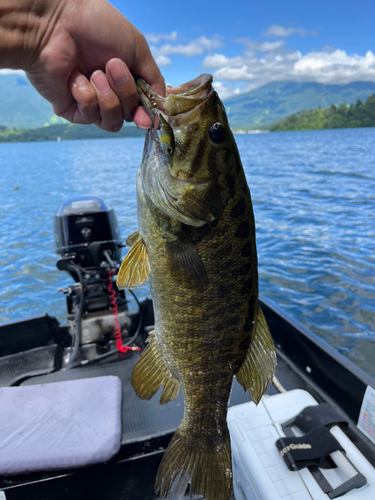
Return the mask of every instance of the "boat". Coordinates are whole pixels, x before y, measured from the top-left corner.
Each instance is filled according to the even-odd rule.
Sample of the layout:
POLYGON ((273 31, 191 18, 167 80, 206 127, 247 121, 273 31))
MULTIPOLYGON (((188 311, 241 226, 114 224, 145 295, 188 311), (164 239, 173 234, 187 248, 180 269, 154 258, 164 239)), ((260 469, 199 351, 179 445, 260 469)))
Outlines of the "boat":
MULTIPOLYGON (((122 242, 114 210, 101 198, 94 196, 79 196, 67 199, 59 208, 54 223, 58 270, 70 273, 73 284, 60 291, 66 296, 67 322, 62 324, 54 317, 47 314, 0 325, 0 500, 100 500, 150 500, 158 497, 154 494, 154 480, 164 453, 183 416, 183 398, 181 391, 176 400, 161 407, 157 393, 150 401, 141 401, 135 396, 130 383, 132 370, 142 351, 154 323, 152 299, 137 300, 137 308, 128 309, 128 292, 117 290, 114 279, 121 261, 122 242), (87 458, 93 427, 94 413, 85 413, 84 398, 93 391, 93 400, 99 394, 98 404, 99 412, 105 407, 106 387, 106 382, 115 396, 108 403, 118 409, 102 419, 99 435, 109 432, 112 449, 100 458, 87 458), (66 402, 71 387, 78 395, 64 417, 53 415, 53 408, 42 412, 42 400, 55 405, 55 397, 68 387, 66 402), (28 440, 33 443, 24 463, 16 455, 28 440), (26 424, 40 412, 39 421, 30 431, 26 424), (71 430, 72 422, 77 422, 79 436, 71 430), (81 444, 69 443, 74 435, 81 444), (4 437, 4 427, 14 430, 4 437), (111 434, 113 425, 118 430, 111 434), (80 454, 86 455, 86 463, 80 454)), ((371 498, 375 496, 375 381, 338 352, 267 298, 261 297, 260 302, 276 346, 278 361, 276 375, 262 399, 272 428, 282 432, 272 445, 272 456, 280 460, 285 468, 284 486, 289 487, 298 475, 310 498, 371 498), (312 444, 287 444, 287 440, 299 438, 291 430, 295 425, 294 407, 307 412, 297 401, 302 396, 303 401, 313 401, 309 408, 316 405, 319 424, 312 429, 337 427, 363 461, 360 465, 351 463, 346 468, 356 471, 339 485, 331 484, 319 467, 328 461, 329 468, 337 470, 332 453, 339 453, 347 459, 351 452, 343 449, 315 459, 293 456, 293 446, 301 452, 312 444), (283 397, 292 420, 277 426, 266 404, 277 401, 282 405, 283 397), (316 486, 309 489, 306 473, 316 486)), ((233 423, 239 413, 257 417, 260 411, 234 380, 228 419, 232 440, 239 448, 233 449, 234 499, 265 500, 280 498, 302 499, 306 497, 284 493, 279 495, 262 489, 271 483, 257 465, 256 479, 251 478, 251 464, 246 464, 245 455, 256 446, 249 442, 242 453, 235 434, 240 427, 233 423)))

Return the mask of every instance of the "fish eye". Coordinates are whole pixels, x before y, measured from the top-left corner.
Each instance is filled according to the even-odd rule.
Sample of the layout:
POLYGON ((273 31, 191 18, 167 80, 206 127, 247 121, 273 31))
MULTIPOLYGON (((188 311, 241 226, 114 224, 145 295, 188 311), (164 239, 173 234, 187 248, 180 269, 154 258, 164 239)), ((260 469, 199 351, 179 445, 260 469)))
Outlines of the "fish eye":
POLYGON ((169 155, 172 155, 173 152, 173 148, 170 146, 169 145, 166 149, 166 150, 169 155))
POLYGON ((226 134, 225 127, 220 122, 216 122, 210 126, 209 132, 209 137, 212 142, 216 144, 220 144, 224 142, 226 134))

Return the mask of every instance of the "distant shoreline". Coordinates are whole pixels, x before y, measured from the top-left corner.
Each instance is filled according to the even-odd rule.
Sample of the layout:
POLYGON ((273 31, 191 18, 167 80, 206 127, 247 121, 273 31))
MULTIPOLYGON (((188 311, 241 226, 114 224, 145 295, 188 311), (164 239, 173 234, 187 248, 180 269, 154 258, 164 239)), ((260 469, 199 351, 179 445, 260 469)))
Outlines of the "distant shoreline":
POLYGON ((99 139, 137 137, 144 137, 145 132, 136 128, 135 126, 124 126, 118 133, 114 134, 104 131, 93 125, 58 124, 34 129, 12 128, 0 126, 0 143, 34 142, 76 140, 99 139))
MULTIPOLYGON (((343 104, 338 107, 333 105, 328 109, 322 109, 303 111, 289 116, 281 120, 268 125, 260 125, 258 129, 255 125, 233 125, 232 130, 235 135, 255 135, 273 132, 319 130, 375 127, 375 94, 364 103, 359 101, 354 105, 347 106, 343 104)), ((114 134, 104 131, 93 125, 57 124, 34 129, 14 128, 9 128, 0 125, 0 143, 39 142, 44 142, 74 140, 129 138, 138 137, 144 137, 145 131, 138 129, 134 126, 125 125, 119 132, 114 134)))

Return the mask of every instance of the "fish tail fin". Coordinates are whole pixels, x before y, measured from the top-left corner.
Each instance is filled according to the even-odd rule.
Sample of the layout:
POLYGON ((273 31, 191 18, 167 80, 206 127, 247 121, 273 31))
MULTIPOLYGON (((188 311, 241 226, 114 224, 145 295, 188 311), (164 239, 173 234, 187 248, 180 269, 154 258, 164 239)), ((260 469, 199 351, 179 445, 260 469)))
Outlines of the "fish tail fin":
POLYGON ((258 310, 253 333, 249 348, 245 359, 242 365, 236 375, 237 381, 241 384, 245 391, 247 390, 255 403, 258 404, 269 382, 271 382, 275 372, 276 366, 276 353, 271 334, 268 328, 266 320, 262 311, 259 306, 258 310))
POLYGON ((201 495, 207 500, 230 500, 232 485, 232 474, 230 441, 228 432, 224 440, 221 436, 215 445, 212 437, 204 437, 194 438, 180 427, 173 437, 157 473, 155 485, 155 492, 160 494, 160 497, 174 500, 183 495, 190 482, 190 496, 201 495))
POLYGON ((157 345, 155 341, 154 332, 151 332, 148 339, 149 344, 143 352, 134 367, 131 379, 132 386, 136 394, 140 399, 147 400, 151 399, 163 384, 163 391, 160 398, 160 404, 165 404, 173 400, 177 397, 179 390, 179 383, 166 366, 159 352, 157 345))

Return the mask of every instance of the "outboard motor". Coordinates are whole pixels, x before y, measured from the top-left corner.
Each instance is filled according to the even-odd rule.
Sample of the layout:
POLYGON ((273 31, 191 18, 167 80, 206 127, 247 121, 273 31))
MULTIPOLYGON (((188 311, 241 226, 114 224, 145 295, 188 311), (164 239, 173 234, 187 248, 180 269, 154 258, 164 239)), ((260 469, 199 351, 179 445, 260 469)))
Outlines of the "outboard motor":
POLYGON ((98 345, 105 346, 115 337, 117 349, 123 352, 130 348, 123 345, 122 337, 127 336, 131 321, 126 313, 128 309, 125 293, 117 289, 114 278, 118 271, 121 260, 121 250, 123 246, 115 213, 109 204, 100 197, 91 195, 82 195, 69 198, 62 203, 54 218, 54 230, 56 250, 60 257, 56 265, 59 270, 67 271, 75 281, 73 285, 60 290, 66 294, 68 319, 72 326, 72 349, 67 367, 74 366, 78 360, 86 360, 95 357, 98 345))
POLYGON ((54 229, 56 252, 61 256, 56 266, 61 270, 67 270, 76 278, 75 272, 66 265, 71 261, 83 268, 88 270, 94 267, 100 272, 100 262, 108 262, 108 257, 115 263, 121 262, 121 251, 122 245, 120 232, 114 210, 100 197, 88 195, 82 195, 69 198, 61 204, 54 218, 54 229))

